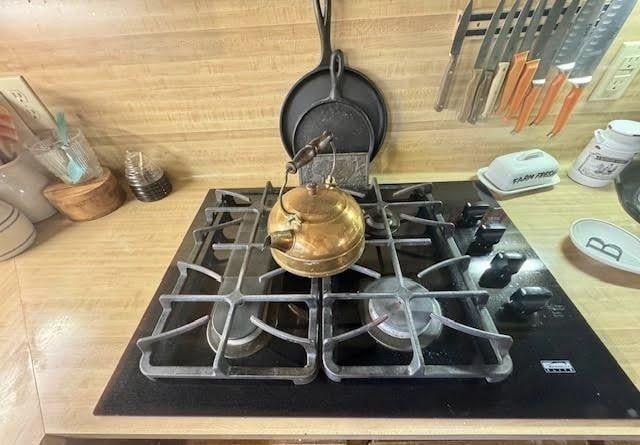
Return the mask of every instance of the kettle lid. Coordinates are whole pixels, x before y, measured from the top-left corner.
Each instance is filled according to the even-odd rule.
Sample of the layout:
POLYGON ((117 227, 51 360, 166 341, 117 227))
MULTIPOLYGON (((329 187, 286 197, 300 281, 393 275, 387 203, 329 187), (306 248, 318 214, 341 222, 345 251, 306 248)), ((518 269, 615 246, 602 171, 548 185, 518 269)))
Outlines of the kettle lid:
POLYGON ((309 183, 304 186, 297 187, 286 193, 283 197, 284 204, 288 210, 297 214, 304 222, 317 223, 335 219, 342 214, 347 206, 346 194, 333 184, 321 184, 309 183))

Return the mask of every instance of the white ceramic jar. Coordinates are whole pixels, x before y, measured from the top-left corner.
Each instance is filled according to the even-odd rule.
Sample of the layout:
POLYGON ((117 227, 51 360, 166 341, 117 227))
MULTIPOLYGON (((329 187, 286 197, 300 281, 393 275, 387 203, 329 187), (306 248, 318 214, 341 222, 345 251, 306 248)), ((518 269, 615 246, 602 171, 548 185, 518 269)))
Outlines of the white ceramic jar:
POLYGON ((640 122, 625 120, 614 120, 609 123, 607 129, 594 131, 594 136, 571 166, 568 174, 571 179, 581 184, 592 187, 602 187, 611 183, 640 151, 640 122))
POLYGON ((49 179, 31 167, 25 160, 25 154, 20 154, 12 161, 6 164, 0 165, 0 199, 14 206, 24 213, 31 222, 35 223, 43 220, 55 214, 56 210, 43 195, 42 191, 49 184, 49 179))

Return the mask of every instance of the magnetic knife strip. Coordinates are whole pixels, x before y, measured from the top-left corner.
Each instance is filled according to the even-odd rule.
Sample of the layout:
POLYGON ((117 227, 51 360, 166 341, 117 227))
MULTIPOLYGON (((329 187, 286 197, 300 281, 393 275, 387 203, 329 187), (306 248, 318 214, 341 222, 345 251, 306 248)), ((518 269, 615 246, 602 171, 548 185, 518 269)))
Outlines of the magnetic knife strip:
MULTIPOLYGON (((492 17, 492 11, 483 12, 473 13, 470 18, 468 29, 465 34, 465 38, 483 37, 486 33, 488 24, 492 17)), ((503 20, 507 17, 508 11, 506 10, 500 14, 500 20, 503 20)), ((551 8, 546 8, 543 14, 543 17, 547 17, 551 8)), ((605 11, 609 8, 609 3, 606 3, 601 11, 605 11)), ((532 7, 528 14, 528 17, 532 17, 534 11, 532 7)), ((539 24, 537 31, 540 31, 545 22, 539 24)), ((501 29, 499 26, 495 31, 495 35, 498 35, 501 29)), ((524 26, 522 30, 523 35, 526 31, 528 26, 524 26)), ((565 13, 567 8, 563 8, 562 15, 565 13)), ((582 7, 581 5, 576 12, 579 12, 582 7)), ((519 10, 517 16, 523 11, 519 10)))

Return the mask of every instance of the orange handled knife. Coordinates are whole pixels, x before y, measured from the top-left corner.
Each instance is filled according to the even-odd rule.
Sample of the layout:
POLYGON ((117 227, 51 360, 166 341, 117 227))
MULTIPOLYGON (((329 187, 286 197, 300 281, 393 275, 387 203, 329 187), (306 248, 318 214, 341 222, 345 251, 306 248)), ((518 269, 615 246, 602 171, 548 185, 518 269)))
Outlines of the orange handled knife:
POLYGON ((541 123, 549 113, 557 96, 574 66, 580 50, 585 43, 589 42, 591 34, 604 6, 605 0, 590 0, 585 3, 580 10, 577 15, 557 54, 553 63, 558 72, 548 86, 545 92, 541 107, 531 125, 536 125, 541 123))
POLYGON ((513 55, 503 88, 497 111, 502 113, 506 113, 516 88, 519 79, 524 69, 532 46, 534 42, 536 33, 542 16, 545 10, 547 0, 540 0, 533 14, 529 24, 526 29, 524 37, 517 52, 513 55))
POLYGON ((572 90, 567 96, 551 131, 547 136, 552 137, 562 130, 570 118, 571 114, 584 90, 585 86, 589 84, 592 79, 592 75, 633 9, 638 0, 613 0, 609 5, 608 9, 601 14, 598 23, 591 34, 587 44, 582 47, 578 55, 573 69, 568 79, 572 86, 572 90))
MULTIPOLYGON (((526 64, 519 80, 512 98, 508 107, 507 117, 513 115, 516 111, 520 109, 534 76, 538 71, 541 60, 550 64, 553 60, 553 56, 550 61, 547 58, 547 47, 549 42, 553 42, 557 40, 557 34, 554 29, 563 10, 564 6, 564 0, 556 0, 554 4, 551 8, 536 40, 528 62, 526 64)), ((558 47, 562 40, 561 38, 558 47)))
MULTIPOLYGON (((551 66, 571 26, 579 5, 579 0, 572 0, 567 7, 557 27, 544 46, 544 50, 541 56, 535 64, 536 69, 531 79, 531 88, 523 100, 521 109, 515 126, 513 130, 514 133, 520 132, 527 122, 539 95, 546 81, 546 77, 551 66)), ((529 77, 528 67, 525 65, 525 71, 520 81, 526 82, 528 75, 529 77)), ((553 7, 550 16, 554 10, 553 7)))

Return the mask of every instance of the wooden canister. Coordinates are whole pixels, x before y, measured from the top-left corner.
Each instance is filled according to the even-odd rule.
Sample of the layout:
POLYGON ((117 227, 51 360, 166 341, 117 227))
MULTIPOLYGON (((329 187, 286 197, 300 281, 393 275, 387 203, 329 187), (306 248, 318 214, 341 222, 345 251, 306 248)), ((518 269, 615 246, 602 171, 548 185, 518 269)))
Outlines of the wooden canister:
POLYGON ((110 170, 104 168, 104 173, 99 177, 87 183, 72 185, 60 183, 48 186, 43 191, 44 195, 59 212, 74 221, 86 221, 96 219, 111 213, 122 205, 126 198, 125 192, 119 185, 117 180, 110 170))

